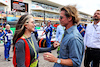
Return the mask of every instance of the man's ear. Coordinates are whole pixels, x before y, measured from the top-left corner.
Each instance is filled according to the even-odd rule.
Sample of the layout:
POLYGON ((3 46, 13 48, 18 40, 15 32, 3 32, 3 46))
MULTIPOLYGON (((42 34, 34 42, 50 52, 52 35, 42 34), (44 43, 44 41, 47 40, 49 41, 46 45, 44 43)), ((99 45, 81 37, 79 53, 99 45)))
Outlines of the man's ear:
POLYGON ((72 17, 68 17, 68 21, 72 21, 72 17))

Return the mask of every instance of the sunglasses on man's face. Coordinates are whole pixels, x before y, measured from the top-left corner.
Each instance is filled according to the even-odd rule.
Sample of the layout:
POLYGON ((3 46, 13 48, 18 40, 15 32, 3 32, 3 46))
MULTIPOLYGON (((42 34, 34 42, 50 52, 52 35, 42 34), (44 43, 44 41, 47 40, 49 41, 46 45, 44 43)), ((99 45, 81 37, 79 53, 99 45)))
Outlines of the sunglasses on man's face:
POLYGON ((63 19, 62 15, 61 17, 60 15, 60 19, 63 19))

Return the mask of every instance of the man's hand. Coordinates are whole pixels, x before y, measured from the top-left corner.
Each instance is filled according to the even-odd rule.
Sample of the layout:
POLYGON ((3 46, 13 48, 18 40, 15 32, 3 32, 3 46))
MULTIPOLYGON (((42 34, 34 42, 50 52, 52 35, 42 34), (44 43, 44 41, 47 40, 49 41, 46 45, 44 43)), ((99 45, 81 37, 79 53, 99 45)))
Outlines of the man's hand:
POLYGON ((46 60, 50 62, 55 62, 56 63, 58 58, 57 58, 53 55, 50 53, 48 52, 43 54, 44 60, 46 60))
POLYGON ((53 45, 55 49, 57 47, 61 44, 58 42, 54 42, 53 45))
POLYGON ((83 28, 82 29, 80 32, 81 33, 86 30, 83 28))

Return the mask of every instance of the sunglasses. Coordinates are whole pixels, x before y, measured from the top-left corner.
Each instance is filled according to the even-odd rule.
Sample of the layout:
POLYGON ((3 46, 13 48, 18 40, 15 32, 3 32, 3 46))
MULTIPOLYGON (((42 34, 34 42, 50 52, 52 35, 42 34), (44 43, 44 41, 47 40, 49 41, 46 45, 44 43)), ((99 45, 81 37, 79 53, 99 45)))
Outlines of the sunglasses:
POLYGON ((63 19, 62 15, 61 17, 60 15, 60 19, 63 19))

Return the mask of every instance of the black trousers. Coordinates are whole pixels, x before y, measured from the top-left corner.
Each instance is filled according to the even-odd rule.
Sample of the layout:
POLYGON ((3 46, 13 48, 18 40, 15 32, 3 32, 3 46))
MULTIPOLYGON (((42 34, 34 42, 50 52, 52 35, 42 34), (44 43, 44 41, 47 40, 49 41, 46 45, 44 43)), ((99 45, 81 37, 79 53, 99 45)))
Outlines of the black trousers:
POLYGON ((100 54, 100 49, 92 48, 87 48, 85 55, 84 64, 85 67, 91 67, 89 66, 91 61, 93 61, 93 67, 99 67, 100 54))

